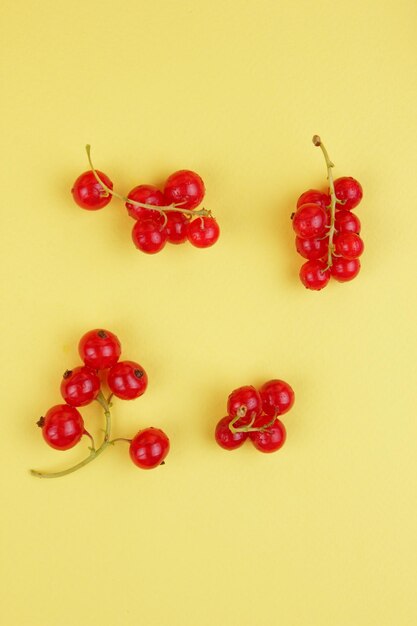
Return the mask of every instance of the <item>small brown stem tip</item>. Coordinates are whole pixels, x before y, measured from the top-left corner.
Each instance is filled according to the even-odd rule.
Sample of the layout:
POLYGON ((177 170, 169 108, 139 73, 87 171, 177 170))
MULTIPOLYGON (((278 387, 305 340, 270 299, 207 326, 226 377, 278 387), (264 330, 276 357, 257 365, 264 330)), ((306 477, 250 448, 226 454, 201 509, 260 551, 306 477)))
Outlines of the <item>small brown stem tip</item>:
POLYGON ((320 136, 316 135, 314 135, 312 140, 314 145, 318 147, 319 146, 321 145, 321 141, 320 136))

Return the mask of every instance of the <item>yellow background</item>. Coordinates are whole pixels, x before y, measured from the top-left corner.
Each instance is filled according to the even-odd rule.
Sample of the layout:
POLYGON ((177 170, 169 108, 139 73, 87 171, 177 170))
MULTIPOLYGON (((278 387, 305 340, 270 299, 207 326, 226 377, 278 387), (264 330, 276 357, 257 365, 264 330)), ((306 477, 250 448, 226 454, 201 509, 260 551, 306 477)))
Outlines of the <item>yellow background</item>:
MULTIPOLYGON (((326 0, 54 1, 9 0, 3 3, 2 44, 2 306, 1 371, 2 550, 1 615, 6 626, 165 626, 251 626, 255 624, 294 626, 415 626, 417 558, 415 343, 415 308, 417 125, 417 4, 411 0, 353 0, 349 3, 326 0), (26 469, 59 469, 83 457, 88 444, 63 454, 46 447, 34 421, 59 399, 61 372, 79 363, 76 348, 80 334, 98 325, 115 331, 121 339, 125 357, 140 361, 151 380, 146 396, 134 402, 115 402, 115 436, 132 436, 141 426, 158 425, 169 433, 173 447, 164 468, 144 473, 132 466, 123 442, 78 473, 56 481, 35 480, 26 469), (119 201, 94 214, 76 208, 69 193, 72 181, 87 168, 84 145, 91 142, 96 165, 110 176, 120 192, 144 182, 161 184, 170 172, 183 167, 197 170, 206 181, 207 201, 223 228, 220 242, 210 250, 170 246, 154 257, 138 253, 130 241, 132 222, 119 201), (336 164, 335 175, 352 175, 362 181, 366 195, 358 210, 366 246, 361 277, 346 285, 332 283, 321 293, 306 292, 296 276, 302 259, 295 254, 289 216, 301 191, 325 184, 324 161, 310 138, 319 132, 336 164), (211 435, 216 421, 224 415, 228 392, 243 384, 259 385, 270 377, 284 378, 296 389, 296 406, 285 418, 289 438, 283 450, 272 456, 258 454, 250 445, 230 455, 216 446, 211 435)), ((96 434, 103 423, 98 406, 82 412, 96 434)))

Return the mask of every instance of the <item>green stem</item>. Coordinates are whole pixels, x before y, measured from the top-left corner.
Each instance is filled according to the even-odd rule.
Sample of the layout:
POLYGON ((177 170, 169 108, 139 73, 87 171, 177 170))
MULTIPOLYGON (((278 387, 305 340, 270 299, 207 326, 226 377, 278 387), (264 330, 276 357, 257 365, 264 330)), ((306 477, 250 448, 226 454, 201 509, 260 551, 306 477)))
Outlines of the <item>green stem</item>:
POLYGON ((335 216, 337 200, 334 186, 334 182, 332 168, 334 167, 334 163, 330 159, 328 153, 319 136, 315 135, 312 140, 314 145, 321 148, 323 154, 325 159, 327 170, 329 185, 330 198, 331 202, 330 207, 330 225, 328 233, 328 250, 327 271, 332 265, 332 257, 334 250, 333 240, 335 232, 335 216))
POLYGON ((275 415, 272 420, 266 424, 260 427, 252 427, 256 419, 254 415, 249 423, 249 424, 237 427, 235 425, 240 419, 246 415, 247 411, 247 406, 243 405, 237 410, 237 415, 233 418, 229 424, 229 428, 232 433, 236 433, 243 432, 247 433, 250 432, 263 432, 268 429, 272 425, 276 418, 275 415))
POLYGON ((91 449, 90 455, 80 462, 68 469, 52 473, 36 471, 37 470, 30 470, 30 473, 34 476, 41 478, 55 478, 64 476, 80 469, 94 460, 110 445, 114 442, 110 442, 111 424, 111 417, 109 405, 101 391, 100 392, 96 399, 103 408, 106 422, 105 429, 105 433, 103 441, 99 448, 97 450, 91 449))

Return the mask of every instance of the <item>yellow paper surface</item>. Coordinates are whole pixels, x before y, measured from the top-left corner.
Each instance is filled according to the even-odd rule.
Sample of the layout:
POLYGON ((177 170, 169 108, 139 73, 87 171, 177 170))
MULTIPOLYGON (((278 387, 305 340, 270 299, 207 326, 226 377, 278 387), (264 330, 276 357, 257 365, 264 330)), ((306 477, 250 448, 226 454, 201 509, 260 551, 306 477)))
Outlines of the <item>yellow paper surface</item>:
MULTIPOLYGON (((3 3, 1 34, 2 250, 1 425, 2 495, 1 618, 6 626, 254 626, 415 626, 417 619, 415 588, 417 569, 415 318, 417 123, 417 4, 411 0, 352 0, 348 3, 327 0, 97 1, 8 0, 3 3), (97 326, 111 329, 120 337, 125 358, 138 360, 149 373, 149 391, 135 402, 114 402, 114 435, 129 436, 149 424, 166 429, 173 447, 164 468, 144 473, 132 465, 122 442, 77 474, 55 481, 38 481, 27 473, 29 467, 54 470, 69 465, 87 454, 87 444, 62 454, 45 446, 34 421, 60 399, 59 384, 63 371, 78 364, 77 341, 84 332, 97 326), (84 212, 73 204, 69 191, 74 179, 87 168, 84 145, 91 142, 96 166, 108 174, 122 193, 141 183, 160 184, 176 168, 196 169, 207 186, 206 206, 213 210, 222 228, 221 241, 210 250, 171 246, 152 258, 136 251, 129 237, 133 223, 117 200, 100 212, 84 212), (348 285, 331 284, 321 293, 307 292, 297 280, 301 258, 295 253, 289 216, 301 191, 325 184, 324 161, 310 139, 320 133, 336 165, 335 176, 353 175, 363 183, 364 199, 358 210, 366 247, 361 275, 348 285), (296 404, 284 420, 289 435, 285 446, 277 455, 260 455, 249 445, 229 455, 214 444, 213 426, 225 413, 227 394, 242 384, 261 384, 272 376, 285 379, 295 388, 296 404)), ((82 411, 88 427, 99 437, 102 419, 98 405, 82 411)))

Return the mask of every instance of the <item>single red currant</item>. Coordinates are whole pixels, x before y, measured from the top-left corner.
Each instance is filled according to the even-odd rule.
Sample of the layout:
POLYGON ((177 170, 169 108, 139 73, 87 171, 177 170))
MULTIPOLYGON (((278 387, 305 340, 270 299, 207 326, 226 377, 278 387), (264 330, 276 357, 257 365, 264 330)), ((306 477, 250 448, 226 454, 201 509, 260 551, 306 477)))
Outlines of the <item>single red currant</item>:
MULTIPOLYGON (((284 445, 286 438, 286 431, 283 423, 279 420, 275 419, 272 425, 268 426, 264 431, 249 432, 249 436, 256 449, 265 453, 270 453, 278 450, 284 445)), ((272 419, 268 416, 261 416, 255 423, 256 427, 266 426, 270 421, 272 419)))
POLYGON ((328 238, 312 238, 304 239, 297 236, 295 241, 296 243, 296 248, 298 253, 305 258, 311 260, 320 259, 324 257, 328 254, 328 238))
POLYGON ((236 389, 228 396, 227 409, 229 416, 233 418, 239 416, 241 417, 234 425, 238 427, 249 424, 251 420, 259 416, 262 410, 262 403, 260 395, 256 389, 252 386, 243 386, 236 389))
POLYGON ((119 359, 121 352, 121 346, 117 337, 109 331, 101 329, 96 329, 86 333, 81 339, 78 346, 80 357, 88 367, 97 370, 106 369, 112 367, 119 359))
POLYGON ((347 259, 354 259, 359 257, 363 252, 364 248, 364 244, 361 238, 357 234, 347 232, 349 233, 345 233, 337 235, 333 238, 334 250, 337 255, 340 255, 347 259))
MULTIPOLYGON (((162 192, 157 187, 150 185, 139 185, 130 191, 127 197, 138 202, 151 205, 160 206, 166 206, 166 201, 162 192)), ((154 210, 136 206, 136 205, 127 202, 125 205, 130 216, 137 220, 152 219, 159 223, 163 224, 163 216, 161 212, 154 210)))
POLYGON ((64 373, 60 388, 61 393, 66 403, 75 407, 84 406, 92 402, 97 396, 100 390, 100 379, 94 370, 86 366, 80 366, 72 370, 68 370, 64 373))
POLYGON ((358 274, 360 270, 361 265, 359 259, 346 259, 342 257, 333 257, 333 263, 331 269, 331 274, 337 281, 342 282, 347 282, 355 278, 358 274))
POLYGON ((180 170, 170 175, 166 182, 164 189, 164 195, 167 201, 172 204, 181 205, 179 208, 191 210, 195 208, 202 202, 205 193, 205 189, 203 181, 197 173, 189 170, 180 170))
POLYGON ((360 202, 363 196, 363 192, 362 187, 358 181, 351 177, 342 177, 335 180, 334 183, 335 192, 337 199, 341 202, 340 207, 345 210, 350 210, 356 207, 360 202))
POLYGON ((245 432, 232 432, 229 427, 230 423, 233 418, 228 415, 220 420, 216 426, 215 431, 215 438, 218 445, 227 450, 233 450, 239 448, 246 440, 249 434, 245 432))
POLYGON ((261 387, 259 391, 262 402, 262 408, 264 413, 270 417, 279 416, 289 411, 293 406, 295 399, 295 395, 293 390, 289 384, 284 381, 278 379, 274 379, 267 382, 261 387))
POLYGON ((132 232, 132 239, 136 247, 147 254, 153 254, 157 253, 163 249, 166 243, 167 235, 158 221, 152 220, 147 220, 143 221, 137 221, 134 226, 132 232))
POLYGON ((315 189, 311 189, 301 194, 297 202, 297 209, 301 207, 302 205, 311 203, 315 204, 319 204, 323 208, 327 210, 331 203, 329 195, 315 189))
POLYGON ((314 238, 323 236, 326 232, 326 227, 329 220, 329 216, 327 211, 317 204, 310 203, 299 207, 293 217, 292 223, 295 233, 302 238, 314 238))
POLYGON ((361 225, 359 218, 353 213, 349 211, 343 210, 337 210, 335 216, 335 228, 338 233, 345 233, 350 232, 358 234, 360 233, 361 225))
MULTIPOLYGON (((103 208, 111 201, 112 197, 98 182, 95 177, 93 172, 90 169, 79 176, 74 183, 71 192, 75 202, 82 208, 89 210, 97 210, 103 208)), ((96 170, 99 177, 108 188, 113 189, 113 183, 103 172, 96 170)))
POLYGON ((299 273, 301 281, 307 289, 314 290, 320 290, 326 286, 330 279, 330 272, 325 261, 319 260, 311 260, 303 264, 300 269, 300 273, 299 273))
POLYGON ((210 247, 216 243, 220 234, 220 229, 215 219, 211 217, 199 217, 188 223, 187 228, 187 236, 190 243, 196 247, 201 248, 210 247))
POLYGON ((58 450, 66 450, 72 448, 78 443, 85 432, 83 419, 78 410, 73 407, 65 404, 56 405, 49 409, 45 415, 37 422, 38 426, 42 428, 42 432, 44 439, 48 445, 58 450))
POLYGON ((131 441, 129 450, 131 458, 134 464, 143 469, 151 469, 163 463, 169 451, 170 447, 169 439, 162 430, 151 427, 146 429, 139 431, 131 441))
POLYGON ((166 213, 167 221, 164 228, 164 231, 167 237, 167 241, 173 244, 179 244, 184 243, 187 239, 187 227, 188 221, 187 217, 183 214, 179 212, 173 211, 169 211, 166 213))
POLYGON ((139 397, 144 393, 147 387, 148 381, 147 375, 143 368, 138 363, 131 361, 118 361, 109 371, 107 377, 107 382, 109 387, 113 394, 122 399, 127 400, 131 400, 139 397))

